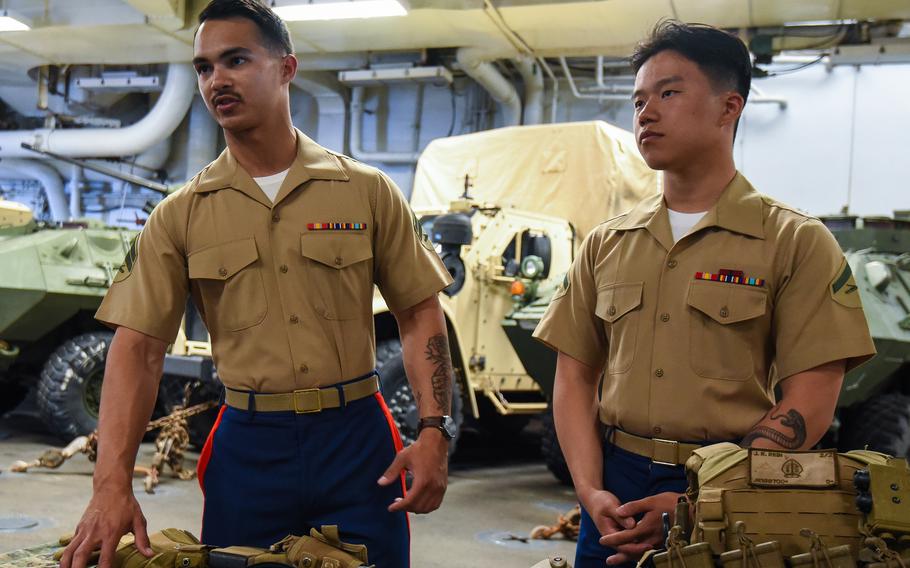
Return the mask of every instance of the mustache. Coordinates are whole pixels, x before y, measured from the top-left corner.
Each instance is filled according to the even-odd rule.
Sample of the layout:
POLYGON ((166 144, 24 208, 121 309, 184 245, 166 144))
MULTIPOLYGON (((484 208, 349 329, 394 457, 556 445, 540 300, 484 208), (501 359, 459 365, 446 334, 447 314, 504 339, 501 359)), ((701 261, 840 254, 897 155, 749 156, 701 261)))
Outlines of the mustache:
POLYGON ((228 97, 239 101, 243 99, 240 95, 233 91, 220 91, 211 97, 210 101, 214 105, 218 104, 219 99, 228 97))

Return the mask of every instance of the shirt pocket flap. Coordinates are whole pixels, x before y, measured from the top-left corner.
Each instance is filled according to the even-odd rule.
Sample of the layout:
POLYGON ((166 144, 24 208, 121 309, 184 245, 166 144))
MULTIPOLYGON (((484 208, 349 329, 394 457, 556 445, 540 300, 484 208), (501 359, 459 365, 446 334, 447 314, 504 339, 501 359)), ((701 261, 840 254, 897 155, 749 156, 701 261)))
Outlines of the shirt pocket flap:
POLYGON ((610 323, 614 322, 625 314, 641 305, 643 282, 632 282, 630 283, 620 283, 608 285, 598 290, 595 314, 602 319, 610 323))
POLYGON ((331 268, 342 269, 357 263, 370 259, 373 255, 370 241, 365 235, 358 233, 339 233, 333 234, 305 233, 301 236, 301 255, 331 268))
POLYGON ((203 279, 226 280, 234 275, 242 269, 256 261, 259 257, 254 237, 213 246, 212 246, 188 255, 188 271, 190 279, 203 279))
POLYGON ((694 281, 690 284, 687 300, 688 305, 704 314, 720 324, 731 324, 755 318, 764 315, 766 311, 767 291, 761 288, 749 287, 741 285, 709 282, 705 281, 694 281))

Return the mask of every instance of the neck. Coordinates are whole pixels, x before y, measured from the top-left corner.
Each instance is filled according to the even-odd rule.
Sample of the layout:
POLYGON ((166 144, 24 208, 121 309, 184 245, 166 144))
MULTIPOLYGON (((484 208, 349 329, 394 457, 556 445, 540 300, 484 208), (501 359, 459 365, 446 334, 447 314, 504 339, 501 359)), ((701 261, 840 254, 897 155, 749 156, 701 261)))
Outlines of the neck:
POLYGON ((692 163, 681 169, 665 170, 663 174, 663 189, 664 197, 668 207, 673 210, 685 213, 691 213, 707 211, 717 202, 724 190, 734 177, 737 172, 732 158, 732 151, 724 159, 692 163))
POLYGON ((226 143, 232 155, 251 177, 261 177, 276 174, 289 168, 297 156, 296 133, 288 116, 287 120, 283 120, 276 124, 264 124, 251 129, 238 132, 224 130, 226 143))

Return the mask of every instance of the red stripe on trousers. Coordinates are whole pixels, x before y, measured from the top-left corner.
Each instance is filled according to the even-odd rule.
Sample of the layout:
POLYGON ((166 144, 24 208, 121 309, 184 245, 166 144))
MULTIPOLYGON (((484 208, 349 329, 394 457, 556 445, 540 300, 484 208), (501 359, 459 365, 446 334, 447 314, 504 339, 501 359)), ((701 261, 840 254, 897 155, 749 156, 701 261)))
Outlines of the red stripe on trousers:
MULTIPOLYGON (((391 432, 395 448, 397 453, 402 451, 404 446, 400 436, 400 434, 389 409, 381 393, 378 392, 373 395, 380 405, 382 411, 385 416, 391 432)), ((403 498, 407 493, 405 472, 401 471, 400 477, 402 492, 403 498)), ((409 536, 410 538, 410 521, 408 513, 405 513, 409 536)))
POLYGON ((197 464, 197 479, 204 496, 205 492, 204 485, 204 475, 211 457, 214 436, 220 424, 226 405, 222 405, 215 422, 210 432, 204 445, 197 464))

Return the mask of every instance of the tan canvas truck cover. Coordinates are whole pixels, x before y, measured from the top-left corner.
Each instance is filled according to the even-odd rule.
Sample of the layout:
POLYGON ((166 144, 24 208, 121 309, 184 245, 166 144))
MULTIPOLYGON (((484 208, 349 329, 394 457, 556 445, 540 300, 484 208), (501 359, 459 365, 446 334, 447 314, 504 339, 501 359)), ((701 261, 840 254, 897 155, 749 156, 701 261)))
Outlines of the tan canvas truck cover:
POLYGON ((426 147, 418 162, 410 204, 418 215, 448 211, 450 203, 464 194, 466 175, 470 181, 469 195, 478 202, 565 218, 572 224, 577 233, 576 246, 595 226, 632 208, 638 201, 659 191, 659 174, 647 166, 638 151, 632 133, 601 121, 510 127, 435 140, 426 147))

